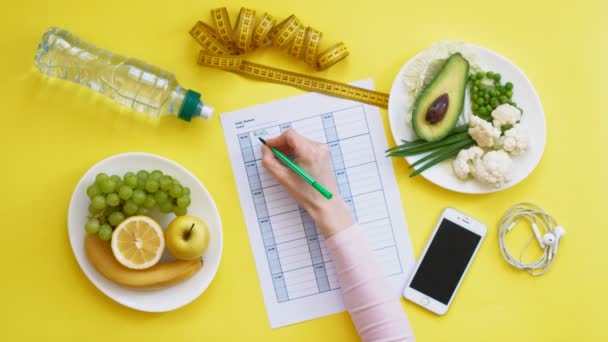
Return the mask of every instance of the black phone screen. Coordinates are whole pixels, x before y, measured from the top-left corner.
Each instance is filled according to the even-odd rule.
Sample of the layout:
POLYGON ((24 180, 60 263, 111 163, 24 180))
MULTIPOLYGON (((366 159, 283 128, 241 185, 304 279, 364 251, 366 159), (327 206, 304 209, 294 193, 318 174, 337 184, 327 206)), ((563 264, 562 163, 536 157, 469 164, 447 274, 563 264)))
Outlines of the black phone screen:
POLYGON ((472 232, 449 220, 443 219, 410 285, 410 287, 446 305, 448 304, 463 274, 481 239, 481 236, 472 232))

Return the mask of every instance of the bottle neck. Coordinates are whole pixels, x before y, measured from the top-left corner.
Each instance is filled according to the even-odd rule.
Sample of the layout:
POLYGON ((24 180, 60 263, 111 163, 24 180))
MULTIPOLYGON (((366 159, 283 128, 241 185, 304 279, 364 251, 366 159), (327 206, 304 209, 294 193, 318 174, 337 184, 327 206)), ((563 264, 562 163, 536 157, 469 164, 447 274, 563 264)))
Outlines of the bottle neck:
POLYGON ((194 118, 198 117, 202 117, 209 120, 213 112, 213 108, 206 105, 200 100, 200 94, 194 91, 185 89, 178 85, 172 94, 172 100, 169 109, 169 113, 178 116, 181 120, 190 121, 194 118))
POLYGON ((168 114, 178 116, 183 104, 186 94, 186 89, 178 85, 173 91, 171 94, 171 97, 168 109, 167 110, 168 114))

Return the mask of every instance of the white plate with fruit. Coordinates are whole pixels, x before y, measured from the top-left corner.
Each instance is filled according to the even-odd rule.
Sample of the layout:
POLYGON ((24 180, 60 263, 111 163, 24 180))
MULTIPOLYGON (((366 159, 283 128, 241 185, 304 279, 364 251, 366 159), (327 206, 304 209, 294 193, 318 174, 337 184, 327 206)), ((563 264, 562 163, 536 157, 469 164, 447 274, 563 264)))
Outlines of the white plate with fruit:
POLYGON ((539 163, 544 151, 546 136, 546 126, 542 105, 534 88, 523 72, 506 58, 490 50, 466 43, 439 42, 410 59, 402 68, 394 80, 390 94, 388 109, 390 126, 395 142, 400 146, 388 151, 392 157, 404 157, 412 167, 412 175, 420 174, 429 181, 452 191, 475 194, 490 193, 506 189, 515 185, 527 177, 539 163), (460 163, 455 163, 459 152, 470 148, 469 158, 462 158, 460 163), (469 129, 472 125, 477 125, 474 133, 469 129), (472 116, 484 119, 471 121, 472 116))
POLYGON ((68 233, 73 252, 83 272, 98 289, 117 302, 137 310, 152 312, 169 311, 188 304, 202 294, 210 284, 218 270, 223 248, 223 238, 221 220, 215 203, 203 184, 185 168, 174 162, 160 156, 144 153, 126 153, 113 156, 98 163, 86 172, 74 190, 68 210, 68 233))

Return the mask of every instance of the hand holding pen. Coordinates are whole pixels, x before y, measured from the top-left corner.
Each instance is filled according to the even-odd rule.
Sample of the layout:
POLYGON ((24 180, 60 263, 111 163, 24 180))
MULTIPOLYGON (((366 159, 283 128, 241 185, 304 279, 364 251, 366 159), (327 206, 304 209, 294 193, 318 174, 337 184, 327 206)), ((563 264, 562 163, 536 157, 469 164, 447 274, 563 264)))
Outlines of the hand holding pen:
POLYGON ((262 145, 263 158, 262 163, 263 167, 270 172, 294 199, 303 206, 326 236, 326 238, 354 223, 348 207, 338 193, 329 152, 327 145, 316 142, 303 137, 293 130, 289 130, 277 138, 267 140, 266 145, 262 145), (293 162, 285 160, 285 155, 295 155, 293 162), (277 149, 274 153, 272 148, 277 149))

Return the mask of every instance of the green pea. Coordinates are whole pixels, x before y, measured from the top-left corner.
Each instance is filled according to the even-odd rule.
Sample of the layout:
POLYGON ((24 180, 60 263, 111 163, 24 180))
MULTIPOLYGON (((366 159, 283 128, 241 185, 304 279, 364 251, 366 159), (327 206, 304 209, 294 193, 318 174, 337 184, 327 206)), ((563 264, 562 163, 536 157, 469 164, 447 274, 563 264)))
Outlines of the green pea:
POLYGON ((499 105, 499 101, 495 98, 492 98, 490 102, 490 104, 491 104, 493 108, 495 108, 499 105))
POLYGON ((514 93, 510 90, 506 92, 506 96, 509 98, 512 98, 513 94, 514 93))
POLYGON ((501 74, 497 73, 493 75, 493 77, 494 81, 499 82, 501 78, 501 74))
POLYGON ((490 96, 492 97, 496 97, 497 95, 497 91, 494 89, 493 88, 490 92, 490 96))
POLYGON ((486 108, 488 111, 489 112, 491 112, 493 109, 491 105, 489 103, 488 105, 487 103, 486 108))
POLYGON ((493 78, 494 74, 492 71, 488 71, 487 73, 486 71, 486 76, 489 78, 493 78))
POLYGON ((471 88, 471 92, 474 93, 476 93, 478 91, 478 87, 476 86, 472 86, 471 88))
POLYGON ((481 85, 481 81, 478 79, 476 80, 475 80, 473 84, 476 86, 480 86, 481 85))
POLYGON ((511 82, 507 82, 505 86, 506 89, 508 90, 512 90, 513 88, 513 84, 511 82))
POLYGON ((477 103, 473 103, 472 106, 472 110, 475 111, 479 108, 479 105, 477 103))
POLYGON ((481 107, 479 110, 479 114, 481 115, 485 115, 487 114, 487 110, 486 107, 481 107))
POLYGON ((490 96, 489 93, 485 92, 483 96, 485 100, 489 100, 490 96))
POLYGON ((485 101, 484 100, 483 98, 479 97, 476 101, 478 105, 483 105, 485 101))
POLYGON ((475 74, 475 78, 478 80, 481 80, 482 79, 484 75, 483 72, 478 72, 475 74))
POLYGON ((499 102, 502 104, 507 103, 509 101, 507 97, 505 96, 500 96, 499 98, 499 102))

